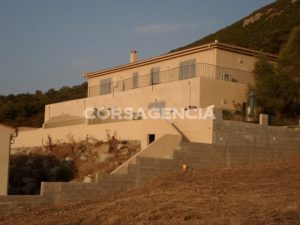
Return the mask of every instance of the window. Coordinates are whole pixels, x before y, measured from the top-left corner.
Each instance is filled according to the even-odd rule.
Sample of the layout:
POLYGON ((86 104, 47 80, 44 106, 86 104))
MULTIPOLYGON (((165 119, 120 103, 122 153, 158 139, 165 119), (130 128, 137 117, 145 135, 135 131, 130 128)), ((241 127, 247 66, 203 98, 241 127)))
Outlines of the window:
POLYGON ((110 78, 106 78, 108 79, 104 79, 100 81, 100 95, 104 95, 109 94, 112 92, 112 79, 110 78))
POLYGON ((138 72, 134 72, 133 74, 132 81, 132 88, 138 88, 139 84, 139 76, 138 72))
POLYGON ((191 59, 193 60, 189 60, 181 62, 180 61, 179 68, 179 78, 180 80, 195 77, 196 73, 196 59, 191 59))
POLYGON ((160 68, 156 67, 155 68, 151 68, 151 82, 152 86, 153 84, 157 84, 160 83, 160 68))

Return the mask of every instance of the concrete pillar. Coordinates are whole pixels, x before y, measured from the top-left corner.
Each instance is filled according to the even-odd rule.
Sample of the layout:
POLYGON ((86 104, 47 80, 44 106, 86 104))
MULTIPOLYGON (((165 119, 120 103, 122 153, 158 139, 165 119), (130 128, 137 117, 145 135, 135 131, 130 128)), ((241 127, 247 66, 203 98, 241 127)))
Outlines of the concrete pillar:
POLYGON ((14 129, 5 126, 0 124, 0 196, 3 195, 7 195, 8 191, 9 170, 9 163, 10 145, 10 136, 15 133, 14 129))
POLYGON ((259 124, 262 126, 268 126, 268 115, 266 114, 260 114, 259 117, 259 124))

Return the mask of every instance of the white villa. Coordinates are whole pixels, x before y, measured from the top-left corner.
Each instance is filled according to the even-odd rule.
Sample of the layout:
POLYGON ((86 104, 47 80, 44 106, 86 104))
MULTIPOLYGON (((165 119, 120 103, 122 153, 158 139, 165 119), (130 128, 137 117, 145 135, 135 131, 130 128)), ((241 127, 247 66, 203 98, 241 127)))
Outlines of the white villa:
POLYGON ((98 110, 131 107, 137 114, 141 108, 146 111, 155 108, 170 108, 190 110, 209 107, 214 104, 215 108, 230 110, 246 109, 248 100, 248 86, 254 83, 254 78, 252 73, 257 57, 263 56, 274 62, 278 56, 253 50, 216 42, 184 50, 174 52, 143 60, 138 60, 137 51, 131 51, 129 64, 83 74, 88 83, 88 89, 87 98, 58 103, 45 106, 45 119, 43 128, 20 132, 19 137, 13 147, 42 146, 48 135, 55 139, 64 139, 69 133, 78 139, 83 139, 88 135, 102 140, 105 136, 105 130, 115 130, 121 139, 139 139, 142 143, 142 148, 166 134, 179 134, 184 135, 194 142, 212 143, 212 129, 213 119, 199 120, 180 119, 168 120, 163 119, 151 120, 144 119, 142 115, 132 120, 112 119, 88 119, 84 116, 88 108, 98 110))

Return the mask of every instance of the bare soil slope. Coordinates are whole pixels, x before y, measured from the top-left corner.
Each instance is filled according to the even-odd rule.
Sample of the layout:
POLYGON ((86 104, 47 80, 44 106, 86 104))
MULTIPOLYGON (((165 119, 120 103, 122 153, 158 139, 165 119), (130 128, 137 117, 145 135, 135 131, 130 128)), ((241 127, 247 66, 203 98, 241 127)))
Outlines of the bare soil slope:
POLYGON ((158 178, 148 183, 142 188, 110 197, 99 202, 84 202, 59 206, 53 206, 36 209, 17 209, 9 216, 0 215, 0 224, 6 225, 25 224, 47 225, 100 224, 138 224, 142 225, 159 224, 202 224, 227 225, 231 224, 248 225, 260 225, 264 224, 273 225, 291 225, 300 224, 300 157, 285 161, 256 167, 215 170, 206 170, 182 172, 158 178))

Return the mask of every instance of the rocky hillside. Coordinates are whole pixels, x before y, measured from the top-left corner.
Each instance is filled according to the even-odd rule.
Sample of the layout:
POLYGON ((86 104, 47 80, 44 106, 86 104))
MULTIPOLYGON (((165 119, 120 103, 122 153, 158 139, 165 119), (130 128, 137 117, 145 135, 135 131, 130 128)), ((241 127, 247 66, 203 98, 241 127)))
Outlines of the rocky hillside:
POLYGON ((180 48, 173 50, 175 51, 193 47, 217 40, 224 43, 231 44, 253 49, 260 50, 276 54, 279 52, 283 44, 286 43, 290 33, 296 26, 300 24, 300 0, 277 0, 277 1, 258 10, 237 22, 215 33, 180 48))

